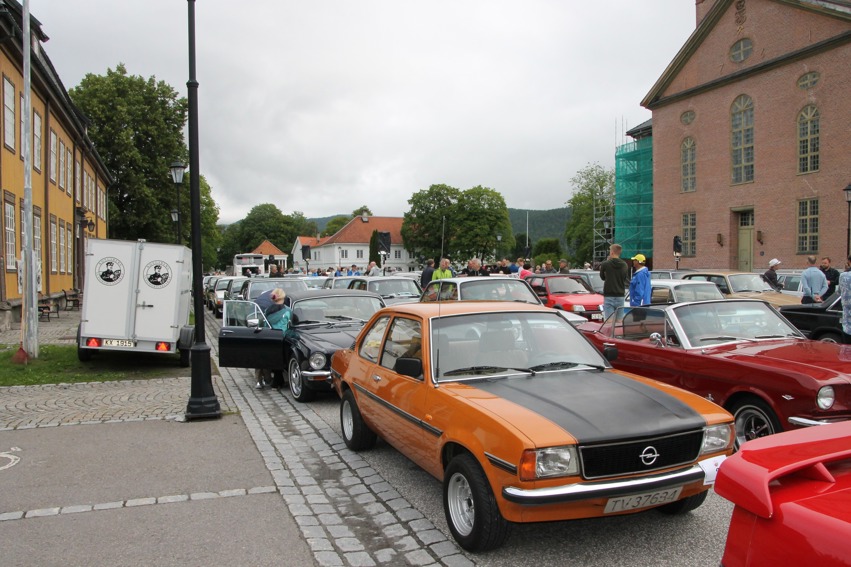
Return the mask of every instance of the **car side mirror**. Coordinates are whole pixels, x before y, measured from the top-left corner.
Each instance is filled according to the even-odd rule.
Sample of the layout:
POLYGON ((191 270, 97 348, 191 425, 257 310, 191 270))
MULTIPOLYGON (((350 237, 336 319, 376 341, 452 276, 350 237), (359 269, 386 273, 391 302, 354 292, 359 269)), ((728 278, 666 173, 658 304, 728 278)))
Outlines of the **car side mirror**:
POLYGON ((246 320, 246 323, 249 328, 257 328, 259 325, 259 319, 255 318, 250 318, 246 320))
POLYGON ((394 368, 396 373, 414 378, 418 378, 422 377, 423 373, 422 360, 418 358, 410 357, 401 357, 396 360, 394 368))
POLYGON ((603 349, 603 355, 609 362, 613 362, 617 359, 618 355, 618 350, 616 346, 605 346, 603 349))
POLYGON ((660 346, 664 348, 664 343, 661 334, 657 332, 650 333, 649 339, 651 343, 656 346, 660 346))

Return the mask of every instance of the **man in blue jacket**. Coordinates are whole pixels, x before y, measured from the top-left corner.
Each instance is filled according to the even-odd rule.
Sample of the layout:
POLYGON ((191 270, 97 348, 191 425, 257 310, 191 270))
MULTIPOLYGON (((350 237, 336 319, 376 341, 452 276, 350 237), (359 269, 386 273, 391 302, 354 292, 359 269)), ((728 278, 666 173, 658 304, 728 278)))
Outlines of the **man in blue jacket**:
POLYGON ((651 301, 651 278, 649 270, 645 267, 646 261, 646 257, 642 254, 637 254, 631 258, 635 270, 629 286, 630 300, 630 306, 635 306, 650 305, 651 301))

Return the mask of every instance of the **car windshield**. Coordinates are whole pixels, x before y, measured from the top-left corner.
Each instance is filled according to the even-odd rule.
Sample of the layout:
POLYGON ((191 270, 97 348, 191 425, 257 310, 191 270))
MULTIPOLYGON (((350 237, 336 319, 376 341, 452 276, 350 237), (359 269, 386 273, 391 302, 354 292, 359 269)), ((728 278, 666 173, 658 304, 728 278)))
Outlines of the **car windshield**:
POLYGON ((675 307, 672 313, 689 344, 693 346, 705 346, 724 342, 782 338, 802 338, 799 332, 791 326, 768 305, 758 301, 746 301, 724 300, 725 301, 690 304, 675 307))
POLYGON ((441 382, 459 380, 504 377, 508 374, 523 373, 527 375, 539 372, 581 368, 601 368, 609 366, 599 352, 570 324, 553 311, 510 313, 478 313, 444 317, 433 319, 431 328, 432 364, 436 381, 441 382))
POLYGON ((293 312, 292 322, 294 326, 330 322, 336 323, 343 322, 363 322, 370 318, 374 313, 383 307, 382 303, 377 297, 349 295, 345 296, 324 296, 296 301, 292 307, 293 312))
POLYGON ((683 284, 674 286, 674 294, 676 302, 702 301, 703 300, 724 299, 715 283, 705 283, 683 284))
POLYGON ((510 301, 537 304, 541 303, 525 282, 507 278, 495 278, 491 280, 483 280, 463 282, 461 286, 461 300, 510 301))
POLYGON ((401 279, 378 281, 370 281, 368 285, 368 290, 372 292, 377 293, 385 297, 396 297, 401 296, 414 297, 418 297, 421 292, 417 284, 414 280, 405 278, 401 279))
POLYGON ((327 278, 323 277, 309 277, 302 280, 309 289, 313 289, 322 288, 327 278))
POLYGON ((763 280, 761 275, 757 274, 733 274, 728 277, 733 293, 772 291, 772 288, 763 280))
POLYGON ((291 279, 268 279, 264 280, 256 280, 252 281, 248 299, 255 299, 265 292, 273 289, 280 288, 287 292, 307 289, 303 280, 291 279))
POLYGON ((567 294, 586 293, 592 293, 585 282, 580 279, 564 276, 566 277, 553 277, 547 278, 549 292, 552 294, 558 294, 563 293, 567 294))
POLYGON ((231 279, 221 279, 216 282, 215 286, 215 290, 219 291, 221 290, 225 290, 227 287, 230 280, 231 279))

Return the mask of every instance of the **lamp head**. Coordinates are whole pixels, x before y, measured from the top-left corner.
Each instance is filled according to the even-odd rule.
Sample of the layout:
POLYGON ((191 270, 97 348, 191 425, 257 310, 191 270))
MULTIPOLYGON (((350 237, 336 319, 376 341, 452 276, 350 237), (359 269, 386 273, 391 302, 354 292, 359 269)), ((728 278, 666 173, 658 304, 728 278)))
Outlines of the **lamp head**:
POLYGON ((170 166, 170 171, 172 179, 175 184, 181 184, 184 174, 185 170, 187 166, 179 161, 174 161, 170 166))

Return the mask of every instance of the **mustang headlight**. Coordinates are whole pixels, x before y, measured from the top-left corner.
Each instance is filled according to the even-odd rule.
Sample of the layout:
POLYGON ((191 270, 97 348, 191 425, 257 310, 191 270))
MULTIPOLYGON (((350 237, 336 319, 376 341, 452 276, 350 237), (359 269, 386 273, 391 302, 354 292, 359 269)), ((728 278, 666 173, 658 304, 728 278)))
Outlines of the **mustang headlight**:
POLYGON ((831 408, 835 400, 835 394, 834 390, 832 386, 825 386, 820 388, 818 392, 816 401, 819 409, 826 410, 831 408))
POLYGON ((327 360, 325 354, 320 352, 315 352, 310 355, 309 360, 310 367, 315 370, 319 370, 324 368, 326 364, 327 360))
POLYGON ((733 424, 723 424, 704 428, 704 436, 701 451, 701 455, 711 453, 720 452, 729 448, 734 438, 734 431, 733 424))
POLYGON ((525 450, 522 456, 519 471, 520 479, 529 481, 544 478, 578 475, 578 460, 575 446, 563 446, 534 450, 525 450))

